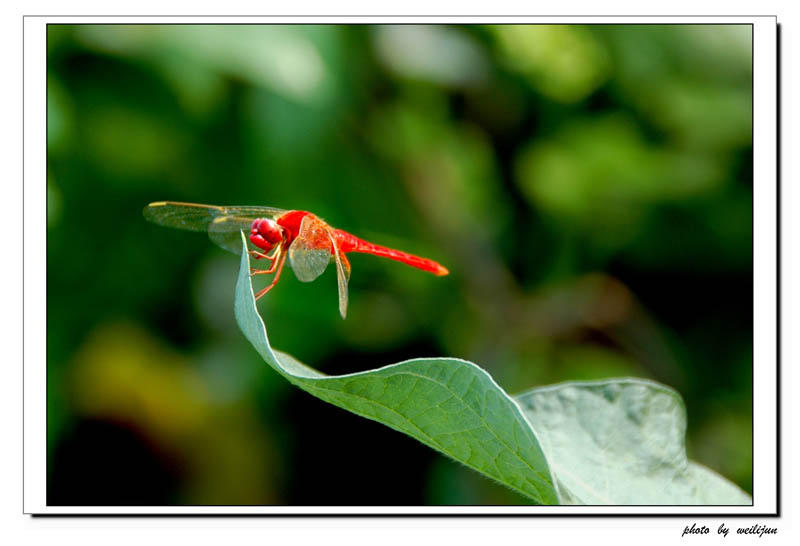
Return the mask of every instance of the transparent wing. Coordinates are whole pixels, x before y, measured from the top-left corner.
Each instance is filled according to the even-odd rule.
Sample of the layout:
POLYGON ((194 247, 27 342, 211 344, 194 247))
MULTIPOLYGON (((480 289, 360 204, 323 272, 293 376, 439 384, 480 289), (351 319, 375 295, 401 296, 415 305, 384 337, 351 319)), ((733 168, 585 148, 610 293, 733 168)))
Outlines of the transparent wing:
POLYGON ((194 231, 208 231, 211 224, 217 219, 223 217, 233 217, 252 220, 259 218, 276 218, 289 211, 277 208, 254 206, 218 206, 188 203, 163 201, 149 204, 143 211, 144 216, 147 220, 163 226, 194 231))
POLYGON ((194 231, 207 231, 211 240, 223 248, 237 254, 241 252, 240 230, 248 232, 253 220, 257 218, 276 218, 284 214, 286 210, 276 208, 255 206, 218 206, 176 202, 154 202, 145 207, 143 214, 147 220, 162 226, 194 231))
POLYGON ((247 236, 252 226, 253 218, 247 218, 236 216, 222 216, 214 219, 208 227, 209 238, 217 245, 235 254, 240 255, 242 250, 242 243, 240 231, 244 231, 247 236))
POLYGON ((328 233, 328 228, 326 224, 313 215, 309 214, 303 218, 298 235, 289 247, 288 255, 291 266, 300 282, 311 282, 323 273, 331 259, 333 248, 328 233))
POLYGON ((341 252, 331 236, 332 245, 335 252, 335 259, 337 270, 337 275, 339 302, 339 308, 342 319, 346 318, 348 303, 348 284, 350 276, 350 264, 343 252, 341 252))

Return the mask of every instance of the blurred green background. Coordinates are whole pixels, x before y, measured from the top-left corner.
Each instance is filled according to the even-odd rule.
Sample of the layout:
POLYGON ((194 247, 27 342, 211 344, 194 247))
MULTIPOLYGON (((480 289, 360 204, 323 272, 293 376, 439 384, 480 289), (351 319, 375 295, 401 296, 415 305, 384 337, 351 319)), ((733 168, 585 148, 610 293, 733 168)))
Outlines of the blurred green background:
POLYGON ((326 404, 291 386, 265 365, 235 326, 232 297, 239 261, 200 235, 147 224, 141 210, 151 200, 176 200, 224 205, 258 205, 308 210, 363 238, 435 259, 451 270, 449 277, 437 278, 395 262, 353 253, 349 318, 339 318, 333 267, 314 283, 301 284, 289 272, 259 305, 274 346, 329 374, 356 372, 414 357, 453 356, 479 363, 510 393, 565 380, 631 376, 651 378, 676 388, 688 404, 688 455, 752 492, 752 144, 751 26, 747 25, 444 26, 197 26, 49 25, 48 30, 48 504, 278 504, 315 505, 520 504, 526 500, 398 433, 326 404))

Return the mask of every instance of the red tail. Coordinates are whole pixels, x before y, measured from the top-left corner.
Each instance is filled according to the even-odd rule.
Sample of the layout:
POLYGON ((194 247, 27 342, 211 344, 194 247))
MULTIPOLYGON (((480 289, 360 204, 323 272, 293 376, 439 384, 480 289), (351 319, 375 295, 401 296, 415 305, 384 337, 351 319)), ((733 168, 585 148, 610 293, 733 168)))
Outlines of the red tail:
POLYGON ((340 250, 344 252, 357 252, 366 253, 395 260, 434 274, 440 276, 449 274, 449 270, 434 261, 404 252, 368 242, 341 230, 336 230, 340 250))

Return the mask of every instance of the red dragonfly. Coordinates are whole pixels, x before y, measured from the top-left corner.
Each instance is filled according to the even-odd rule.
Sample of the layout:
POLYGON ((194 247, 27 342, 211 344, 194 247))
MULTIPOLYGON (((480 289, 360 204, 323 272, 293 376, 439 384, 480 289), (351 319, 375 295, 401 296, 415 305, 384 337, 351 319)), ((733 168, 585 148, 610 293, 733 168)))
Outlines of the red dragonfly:
POLYGON ((348 304, 348 284, 351 268, 345 253, 358 252, 389 258, 440 276, 446 275, 450 272, 437 262, 407 253, 368 242, 340 229, 333 228, 311 212, 255 206, 217 206, 189 203, 161 201, 149 204, 143 211, 146 219, 160 225, 194 231, 207 231, 212 240, 225 249, 240 255, 242 249, 240 231, 249 232, 249 241, 260 250, 247 250, 254 258, 267 260, 271 265, 266 269, 251 269, 251 275, 275 274, 270 284, 255 294, 256 301, 271 290, 278 281, 287 258, 299 281, 311 282, 323 273, 331 259, 335 262, 337 271, 340 315, 345 318, 348 304))

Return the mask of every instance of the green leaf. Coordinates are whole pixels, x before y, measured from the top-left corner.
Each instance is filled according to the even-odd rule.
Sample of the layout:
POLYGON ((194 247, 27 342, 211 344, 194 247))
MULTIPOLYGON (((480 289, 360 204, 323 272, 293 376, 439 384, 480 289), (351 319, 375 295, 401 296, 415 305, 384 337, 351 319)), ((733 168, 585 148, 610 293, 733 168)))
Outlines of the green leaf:
POLYGON ((294 385, 327 402, 396 429, 541 504, 751 504, 750 497, 728 481, 709 470, 687 459, 684 444, 686 421, 684 403, 675 391, 650 381, 627 379, 567 383, 535 389, 512 398, 494 382, 489 374, 471 362, 453 358, 419 358, 372 370, 339 376, 327 376, 286 354, 271 349, 264 324, 256 308, 250 276, 249 253, 243 251, 235 301, 235 316, 242 331, 267 363, 294 385))
POLYGON ((327 376, 270 347, 263 322, 256 309, 250 276, 249 256, 245 245, 236 289, 235 314, 240 328, 266 362, 293 384, 319 398, 359 415, 372 419, 404 433, 515 490, 540 504, 554 504, 558 502, 550 471, 536 436, 519 407, 494 381, 489 374, 471 362, 452 358, 413 359, 373 370, 340 376, 327 376))
POLYGON ((647 505, 752 504, 751 498, 739 488, 705 467, 688 460, 685 449, 686 411, 678 392, 659 384, 641 379, 624 378, 589 382, 570 382, 531 390, 515 397, 532 424, 546 454, 564 504, 647 505))

